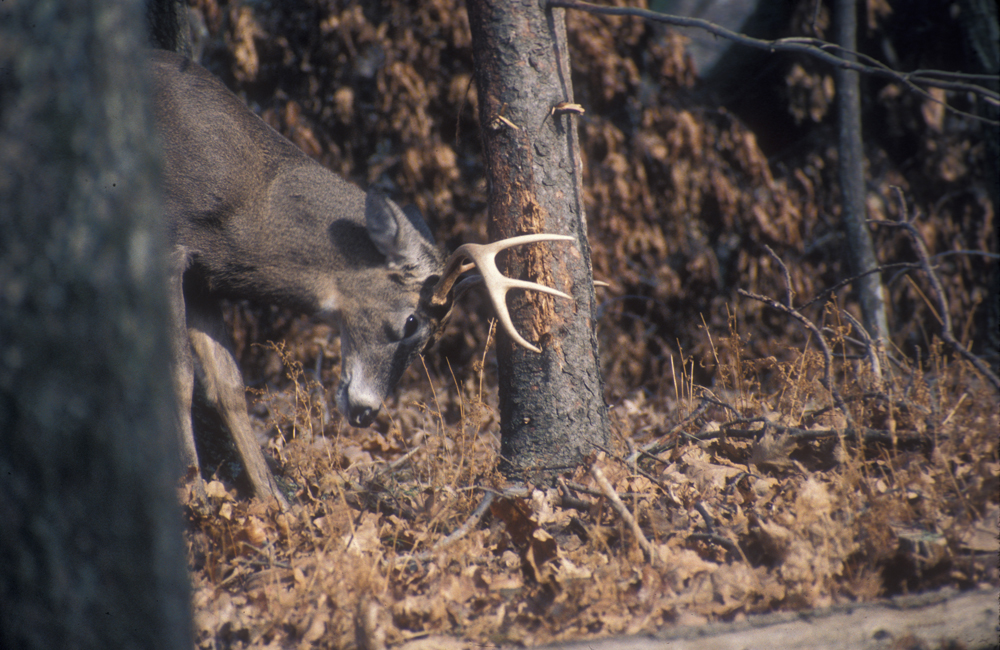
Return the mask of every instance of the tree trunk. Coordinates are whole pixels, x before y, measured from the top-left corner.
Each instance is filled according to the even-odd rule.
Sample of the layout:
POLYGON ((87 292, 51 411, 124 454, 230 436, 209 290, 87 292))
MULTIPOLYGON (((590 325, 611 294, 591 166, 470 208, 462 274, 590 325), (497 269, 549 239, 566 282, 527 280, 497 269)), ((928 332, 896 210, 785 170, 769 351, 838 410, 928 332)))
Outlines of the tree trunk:
POLYGON ((196 60, 193 49, 192 36, 186 0, 146 0, 146 17, 150 43, 154 47, 175 52, 196 60))
POLYGON ((0 4, 0 534, 0 648, 191 648, 188 576, 174 485, 179 474, 170 380, 166 298, 161 255, 157 193, 159 165, 143 74, 143 11, 140 2, 13 0, 0 4))
POLYGON ((502 470, 509 475, 538 476, 577 466, 597 445, 608 445, 609 426, 598 362, 592 272, 582 195, 581 165, 574 113, 551 110, 559 104, 573 102, 563 9, 547 10, 536 0, 468 0, 489 200, 491 240, 523 234, 543 232, 573 236, 577 242, 544 244, 510 250, 500 261, 501 271, 512 277, 543 283, 572 295, 574 302, 533 292, 511 294, 511 315, 520 333, 543 349, 541 355, 517 346, 503 333, 497 341, 500 389, 502 470))
MULTIPOLYGON (((852 274, 860 274, 875 269, 878 265, 867 220, 861 114, 860 84, 858 72, 841 68, 835 70, 839 127, 838 140, 839 175, 841 182, 843 214, 845 225, 848 259, 852 274)), ((872 273, 859 279, 857 283, 864 325, 872 339, 880 339, 885 343, 889 339, 883 286, 879 274, 872 273)), ((857 9, 855 0, 837 0, 835 5, 836 43, 849 51, 856 50, 857 9)))

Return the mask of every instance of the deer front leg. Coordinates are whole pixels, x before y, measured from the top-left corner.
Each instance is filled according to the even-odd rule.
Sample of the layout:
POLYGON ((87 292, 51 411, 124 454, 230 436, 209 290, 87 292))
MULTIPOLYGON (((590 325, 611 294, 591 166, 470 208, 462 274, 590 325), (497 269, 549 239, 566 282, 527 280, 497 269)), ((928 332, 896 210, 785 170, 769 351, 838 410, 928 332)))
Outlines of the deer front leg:
POLYGON ((176 402, 176 429, 180 437, 181 459, 185 474, 193 474, 195 495, 203 503, 206 496, 194 439, 191 415, 194 381, 194 368, 186 321, 186 313, 183 289, 183 275, 188 265, 188 256, 184 250, 179 249, 173 254, 168 284, 168 296, 170 312, 170 331, 172 351, 172 379, 176 402))
POLYGON ((236 360, 232 352, 228 334, 218 304, 208 300, 194 304, 187 302, 187 316, 188 334, 192 349, 202 370, 202 377, 206 398, 222 417, 232 436, 243 465, 247 472, 256 495, 265 500, 275 498, 282 509, 288 509, 288 505, 267 465, 259 446, 253 435, 246 407, 244 383, 236 360))

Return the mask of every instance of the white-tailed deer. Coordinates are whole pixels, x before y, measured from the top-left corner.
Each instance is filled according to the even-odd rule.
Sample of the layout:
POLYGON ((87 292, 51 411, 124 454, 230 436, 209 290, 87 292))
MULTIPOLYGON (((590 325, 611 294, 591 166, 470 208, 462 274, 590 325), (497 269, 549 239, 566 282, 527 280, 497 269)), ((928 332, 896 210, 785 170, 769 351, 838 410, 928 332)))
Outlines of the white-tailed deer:
POLYGON ((342 371, 335 402, 351 426, 368 426, 408 365, 426 348, 451 309, 457 277, 474 266, 462 262, 471 258, 479 270, 504 328, 520 345, 537 350, 514 330, 504 302, 508 288, 530 289, 568 298, 566 294, 539 284, 508 279, 499 273, 492 258, 503 248, 534 242, 573 239, 556 235, 526 235, 486 246, 464 245, 445 263, 421 217, 404 213, 390 200, 373 191, 366 193, 327 170, 269 127, 209 72, 179 55, 159 51, 151 54, 155 115, 165 151, 164 197, 169 237, 174 252, 170 283, 175 351, 174 373, 185 462, 196 471, 199 467, 190 417, 195 371, 208 398, 229 429, 256 494, 287 505, 252 434, 246 407, 244 385, 221 314, 220 298, 236 298, 284 305, 337 323, 341 337, 342 371))

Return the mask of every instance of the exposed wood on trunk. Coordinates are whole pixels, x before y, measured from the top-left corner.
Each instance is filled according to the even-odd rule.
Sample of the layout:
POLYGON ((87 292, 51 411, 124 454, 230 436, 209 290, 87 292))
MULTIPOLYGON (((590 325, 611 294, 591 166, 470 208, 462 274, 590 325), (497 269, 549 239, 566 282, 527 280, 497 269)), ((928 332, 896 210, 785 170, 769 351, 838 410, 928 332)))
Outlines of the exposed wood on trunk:
POLYGON ((544 350, 540 355, 518 347, 506 335, 498 339, 503 469, 513 473, 565 468, 578 464, 595 446, 607 444, 609 428, 598 363, 592 274, 581 193, 581 166, 574 114, 551 111, 558 103, 573 102, 562 10, 544 11, 537 2, 473 0, 469 5, 486 172, 489 185, 490 237, 494 240, 538 231, 575 236, 575 245, 559 243, 539 245, 508 253, 499 266, 509 276, 546 284, 574 296, 574 303, 536 293, 512 295, 510 302, 516 328, 544 350))

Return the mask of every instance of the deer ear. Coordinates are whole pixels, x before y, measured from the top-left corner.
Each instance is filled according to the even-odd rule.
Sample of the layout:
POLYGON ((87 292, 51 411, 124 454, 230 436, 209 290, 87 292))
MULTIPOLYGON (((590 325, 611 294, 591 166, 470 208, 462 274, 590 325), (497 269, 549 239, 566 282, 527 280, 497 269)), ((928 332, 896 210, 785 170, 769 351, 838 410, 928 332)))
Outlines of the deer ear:
POLYGON ((377 191, 369 191, 365 199, 366 226, 370 239, 376 247, 387 259, 390 265, 399 267, 419 264, 426 256, 426 249, 433 246, 433 238, 416 209, 410 213, 404 212, 392 201, 377 191))

